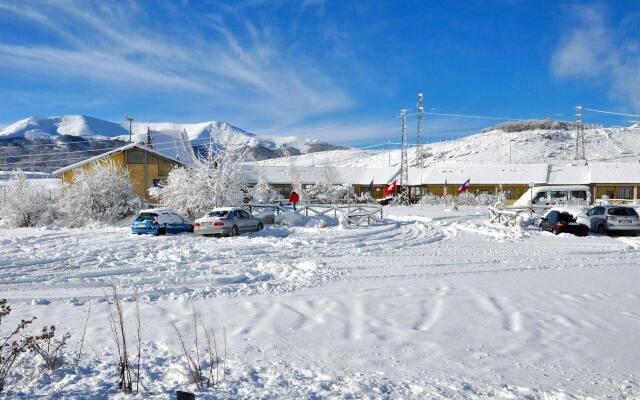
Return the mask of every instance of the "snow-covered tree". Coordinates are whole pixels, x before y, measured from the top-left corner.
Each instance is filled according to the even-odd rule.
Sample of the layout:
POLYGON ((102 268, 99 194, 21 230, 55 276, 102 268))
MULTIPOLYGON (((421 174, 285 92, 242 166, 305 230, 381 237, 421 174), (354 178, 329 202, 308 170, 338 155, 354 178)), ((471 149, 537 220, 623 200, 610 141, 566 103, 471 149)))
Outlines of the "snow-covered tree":
POLYGON ((67 216, 71 225, 77 226, 92 221, 113 221, 121 219, 134 213, 143 205, 144 201, 135 195, 128 171, 113 162, 96 161, 85 169, 79 169, 71 182, 64 185, 60 198, 60 207, 67 216))
POLYGON ((54 215, 54 211, 51 202, 46 195, 39 189, 33 186, 21 170, 17 170, 8 183, 6 190, 7 195, 1 212, 3 224, 15 227, 24 227, 35 226, 41 223, 50 223, 54 215))
POLYGON ((212 142, 208 146, 205 154, 197 156, 192 165, 188 166, 175 168, 169 173, 167 181, 163 186, 150 189, 150 194, 160 200, 161 204, 172 208, 193 218, 200 217, 213 208, 228 206, 239 206, 243 204, 245 195, 249 193, 248 180, 250 172, 249 168, 245 163, 247 156, 247 149, 240 149, 236 146, 230 145, 218 145, 212 142))
POLYGON ((303 189, 302 182, 300 178, 299 172, 291 155, 288 149, 285 148, 284 151, 285 156, 288 162, 287 173, 290 179, 292 187, 292 190, 299 194, 300 199, 300 203, 305 202, 307 196, 303 189))
POLYGON ((251 192, 251 196, 253 201, 259 203, 268 203, 278 196, 277 195, 268 181, 264 176, 260 176, 256 185, 252 188, 251 192))

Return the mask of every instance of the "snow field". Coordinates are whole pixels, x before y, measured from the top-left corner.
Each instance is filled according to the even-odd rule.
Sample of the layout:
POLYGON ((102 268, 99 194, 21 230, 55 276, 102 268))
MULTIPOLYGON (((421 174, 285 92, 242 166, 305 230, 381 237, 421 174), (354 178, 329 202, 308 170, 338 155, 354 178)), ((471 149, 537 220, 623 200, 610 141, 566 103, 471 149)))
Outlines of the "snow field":
POLYGON ((128 316, 134 313, 130 296, 136 288, 142 293, 144 382, 150 392, 143 397, 169 398, 176 388, 194 389, 186 384, 178 343, 169 321, 176 321, 190 339, 189 320, 194 306, 205 324, 220 331, 226 329, 229 344, 228 379, 217 393, 199 393, 198 398, 450 398, 561 399, 639 396, 640 348, 634 334, 640 329, 639 238, 557 236, 528 229, 523 232, 488 224, 485 208, 461 207, 459 211, 414 206, 385 208, 385 223, 361 228, 340 229, 331 223, 268 227, 264 231, 233 238, 202 238, 192 235, 132 236, 127 226, 86 229, 26 229, 0 230, 0 297, 8 297, 14 309, 13 320, 37 314, 36 327, 51 322, 73 333, 72 351, 76 350, 89 301, 93 310, 87 326, 86 355, 78 368, 66 367, 50 375, 39 367, 33 379, 31 369, 22 366, 11 379, 19 383, 9 397, 60 396, 67 398, 105 397, 117 394, 115 357, 106 317, 105 288, 113 281, 125 297, 128 316))

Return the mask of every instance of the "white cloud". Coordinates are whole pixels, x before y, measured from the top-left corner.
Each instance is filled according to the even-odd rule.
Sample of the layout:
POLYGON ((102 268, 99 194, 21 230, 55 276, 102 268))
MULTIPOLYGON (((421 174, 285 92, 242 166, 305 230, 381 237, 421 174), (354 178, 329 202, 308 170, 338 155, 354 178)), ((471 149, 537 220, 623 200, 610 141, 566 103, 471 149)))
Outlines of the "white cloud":
POLYGON ((570 30, 566 32, 559 42, 552 56, 551 64, 554 75, 560 78, 588 78, 593 80, 610 82, 610 95, 625 104, 629 104, 636 111, 640 111, 640 41, 629 38, 619 37, 623 34, 617 31, 606 24, 602 9, 593 7, 574 7, 570 10, 576 17, 575 23, 570 30))
POLYGON ((91 81, 125 93, 138 89, 160 91, 163 95, 187 97, 192 93, 210 104, 212 111, 217 108, 236 109, 242 121, 261 120, 277 125, 287 125, 352 106, 354 100, 319 66, 314 64, 303 54, 292 52, 290 43, 283 41, 268 27, 261 28, 235 15, 232 23, 225 23, 225 16, 194 16, 202 19, 191 25, 169 20, 166 27, 144 23, 145 11, 132 2, 96 2, 63 0, 31 6, 27 3, 8 3, 0 0, 0 16, 12 15, 51 34, 56 40, 30 44, 3 42, 0 46, 0 68, 11 69, 13 73, 54 81, 60 78, 91 81))

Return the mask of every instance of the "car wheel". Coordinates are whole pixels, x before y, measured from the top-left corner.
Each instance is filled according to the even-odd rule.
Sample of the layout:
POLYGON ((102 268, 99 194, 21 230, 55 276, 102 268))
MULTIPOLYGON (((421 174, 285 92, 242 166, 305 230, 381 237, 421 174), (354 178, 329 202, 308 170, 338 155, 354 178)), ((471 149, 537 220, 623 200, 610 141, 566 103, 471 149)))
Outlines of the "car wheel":
POLYGON ((231 236, 238 236, 239 234, 238 227, 234 225, 232 228, 231 232, 231 236))
POLYGON ((193 225, 189 225, 187 231, 187 232, 192 233, 194 232, 194 227, 193 225))
POLYGON ((604 224, 603 226, 602 224, 598 226, 597 231, 600 234, 605 235, 607 234, 607 230, 605 229, 604 224))
POLYGON ((262 223, 258 223, 256 232, 262 230, 264 227, 262 223))
POLYGON ((156 236, 158 236, 165 235, 166 233, 166 232, 165 228, 159 228, 157 231, 156 236))
POLYGON ((558 235, 559 233, 559 232, 555 227, 554 229, 553 227, 552 232, 554 235, 558 235))

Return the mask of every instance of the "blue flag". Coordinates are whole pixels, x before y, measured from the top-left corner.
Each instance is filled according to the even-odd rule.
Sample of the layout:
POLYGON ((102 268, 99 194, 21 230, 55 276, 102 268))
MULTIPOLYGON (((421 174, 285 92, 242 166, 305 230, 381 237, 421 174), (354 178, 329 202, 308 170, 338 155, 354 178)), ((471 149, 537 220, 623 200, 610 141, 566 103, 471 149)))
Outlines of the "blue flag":
POLYGON ((368 186, 366 190, 366 192, 368 192, 373 191, 374 187, 374 181, 372 178, 372 180, 368 186))

